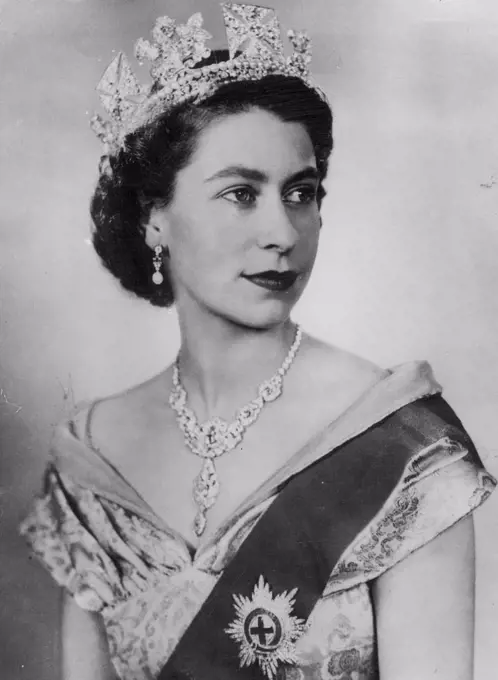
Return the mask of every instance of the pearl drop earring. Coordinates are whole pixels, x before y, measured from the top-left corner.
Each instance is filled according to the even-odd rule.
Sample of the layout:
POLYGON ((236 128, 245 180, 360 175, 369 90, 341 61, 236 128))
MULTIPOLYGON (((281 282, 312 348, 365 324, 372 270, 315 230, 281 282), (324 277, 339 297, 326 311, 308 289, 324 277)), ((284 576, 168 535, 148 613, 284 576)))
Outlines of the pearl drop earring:
POLYGON ((163 261, 163 249, 161 245, 157 245, 154 250, 155 252, 153 259, 153 264, 155 271, 152 276, 152 280, 154 284, 159 285, 164 281, 163 276, 160 271, 163 261))

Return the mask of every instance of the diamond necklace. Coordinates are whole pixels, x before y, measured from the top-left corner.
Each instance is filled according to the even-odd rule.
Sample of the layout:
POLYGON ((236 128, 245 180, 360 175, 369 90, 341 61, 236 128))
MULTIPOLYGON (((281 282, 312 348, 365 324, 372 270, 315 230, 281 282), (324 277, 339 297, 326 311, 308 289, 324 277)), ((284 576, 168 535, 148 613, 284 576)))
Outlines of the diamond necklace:
POLYGON ((220 486, 215 465, 215 459, 232 450, 242 441, 246 429, 256 421, 266 403, 274 401, 282 394, 283 379, 294 360, 302 340, 302 328, 297 324, 294 341, 281 366, 271 378, 261 383, 258 388, 258 396, 237 411, 235 420, 230 423, 216 416, 200 424, 195 414, 187 405, 187 394, 180 379, 179 354, 173 366, 173 384, 169 400, 169 404, 175 412, 178 425, 183 433, 187 445, 193 453, 203 459, 203 465, 193 484, 193 497, 197 507, 197 512, 194 522, 194 530, 197 536, 201 536, 206 528, 207 521, 206 514, 216 501, 220 490, 220 486))

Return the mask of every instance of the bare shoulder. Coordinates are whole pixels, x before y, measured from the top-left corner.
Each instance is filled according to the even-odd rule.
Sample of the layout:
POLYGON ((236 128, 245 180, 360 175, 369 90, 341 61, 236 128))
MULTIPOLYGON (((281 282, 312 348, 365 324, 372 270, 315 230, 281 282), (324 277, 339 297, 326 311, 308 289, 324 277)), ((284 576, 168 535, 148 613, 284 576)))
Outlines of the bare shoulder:
POLYGON ((322 389, 329 387, 334 389, 340 386, 344 389, 361 391, 374 384, 386 374, 385 370, 371 361, 344 349, 307 335, 304 347, 305 352, 306 370, 311 379, 322 389))
POLYGON ((299 356, 286 378, 286 393, 288 397, 287 403, 290 412, 295 414, 294 420, 302 431, 305 427, 309 433, 321 431, 323 427, 338 418, 350 408, 386 375, 386 371, 368 360, 343 349, 305 334, 299 356))
POLYGON ((129 387, 121 391, 98 399, 91 411, 91 419, 87 422, 87 409, 82 412, 77 427, 80 435, 88 436, 91 444, 108 458, 115 463, 130 450, 136 450, 144 436, 151 433, 154 429, 154 423, 168 412, 167 405, 168 394, 165 386, 168 385, 168 374, 171 369, 167 370, 141 383, 129 387))

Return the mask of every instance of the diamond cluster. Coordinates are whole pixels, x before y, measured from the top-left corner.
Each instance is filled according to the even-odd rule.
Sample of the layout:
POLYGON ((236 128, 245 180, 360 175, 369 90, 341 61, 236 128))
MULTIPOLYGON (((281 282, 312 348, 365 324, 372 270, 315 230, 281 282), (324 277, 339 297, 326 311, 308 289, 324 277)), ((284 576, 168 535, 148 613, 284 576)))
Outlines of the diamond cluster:
POLYGON ((150 61, 152 85, 141 85, 136 78, 128 60, 122 52, 117 55, 106 70, 97 86, 102 106, 110 117, 106 120, 97 114, 90 120, 91 127, 104 145, 105 154, 113 154, 123 148, 126 135, 149 122, 170 107, 189 101, 198 103, 215 93, 218 88, 225 83, 260 79, 271 74, 297 77, 313 87, 325 101, 325 94, 310 80, 311 41, 305 32, 288 31, 287 36, 293 52, 285 57, 279 22, 273 9, 244 4, 221 3, 230 58, 226 61, 202 67, 195 67, 201 60, 209 57, 211 51, 206 43, 212 37, 204 28, 201 14, 197 13, 190 17, 186 24, 178 25, 168 16, 159 17, 152 31, 152 41, 141 38, 135 44, 135 55, 139 62, 150 61))
POLYGON ((184 436, 186 444, 192 452, 203 459, 202 469, 194 481, 193 496, 198 509, 194 525, 195 532, 199 537, 204 532, 207 520, 206 514, 216 501, 220 490, 214 459, 234 449, 242 440, 246 429, 256 421, 266 403, 274 401, 281 395, 283 387, 283 379, 293 362, 302 340, 302 328, 297 326, 294 341, 282 365, 274 375, 259 386, 257 396, 251 401, 237 411, 235 420, 230 423, 216 416, 203 423, 199 423, 194 413, 187 405, 187 393, 181 382, 178 356, 173 368, 173 385, 169 400, 169 404, 176 414, 178 424, 184 436))

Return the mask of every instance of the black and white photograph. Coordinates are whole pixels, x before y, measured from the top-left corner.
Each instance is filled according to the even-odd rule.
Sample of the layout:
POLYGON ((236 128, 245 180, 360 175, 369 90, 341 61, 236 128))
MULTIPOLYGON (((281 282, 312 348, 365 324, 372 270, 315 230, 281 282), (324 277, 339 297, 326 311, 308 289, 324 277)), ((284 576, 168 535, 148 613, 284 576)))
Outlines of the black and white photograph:
POLYGON ((498 6, 494 0, 269 0, 262 5, 206 0, 0 0, 0 677, 4 680, 494 680, 498 677, 498 25, 498 6))

